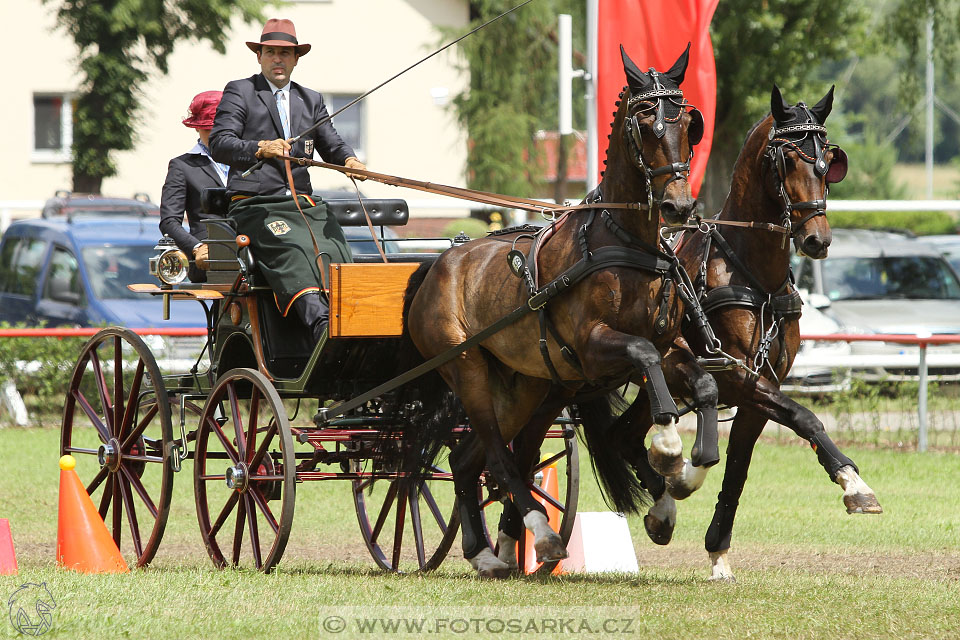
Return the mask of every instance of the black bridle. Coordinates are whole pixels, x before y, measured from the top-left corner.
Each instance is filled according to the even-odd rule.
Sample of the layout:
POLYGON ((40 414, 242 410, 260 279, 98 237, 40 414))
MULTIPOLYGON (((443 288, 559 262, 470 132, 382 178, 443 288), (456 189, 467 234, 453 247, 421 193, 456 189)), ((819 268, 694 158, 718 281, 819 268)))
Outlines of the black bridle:
POLYGON ((801 102, 796 106, 804 110, 808 121, 804 123, 779 126, 775 123, 770 131, 768 144, 765 153, 772 166, 775 183, 775 189, 784 207, 784 217, 781 225, 786 228, 790 237, 796 239, 808 221, 817 216, 826 216, 826 197, 829 191, 829 184, 842 180, 846 172, 846 155, 838 145, 832 144, 827 140, 827 128, 817 123, 805 104, 801 102), (785 153, 788 148, 793 149, 802 161, 813 164, 816 175, 826 177, 823 197, 815 200, 795 202, 791 200, 785 188, 786 172, 786 164, 785 153), (791 223, 794 211, 810 211, 795 226, 791 223), (828 151, 834 151, 834 157, 828 166, 824 157, 828 151))
POLYGON ((653 131, 657 138, 662 138, 666 132, 665 122, 676 123, 682 118, 685 107, 690 105, 683 100, 683 92, 679 88, 671 89, 665 87, 660 80, 660 73, 650 67, 649 74, 653 81, 653 88, 629 98, 627 105, 628 114, 625 119, 624 132, 627 148, 632 150, 632 159, 635 166, 643 172, 645 176, 649 210, 651 215, 655 205, 658 210, 663 200, 667 188, 672 181, 689 178, 690 166, 694 153, 693 146, 701 140, 703 133, 703 117, 700 111, 692 107, 689 113, 692 119, 688 132, 688 139, 690 146, 690 153, 687 162, 674 162, 652 170, 643 157, 643 144, 638 115, 655 111, 653 131), (663 175, 670 175, 658 195, 654 196, 653 179, 663 175), (666 112, 667 100, 677 108, 676 117, 669 117, 666 112), (638 107, 634 113, 630 114, 634 107, 638 107))

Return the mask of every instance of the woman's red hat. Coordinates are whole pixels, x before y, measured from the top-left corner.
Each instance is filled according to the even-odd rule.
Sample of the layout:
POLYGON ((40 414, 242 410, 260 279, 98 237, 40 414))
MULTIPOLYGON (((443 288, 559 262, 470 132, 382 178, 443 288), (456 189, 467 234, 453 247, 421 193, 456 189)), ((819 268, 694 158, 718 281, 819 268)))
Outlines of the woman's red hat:
POLYGON ((211 129, 213 125, 214 119, 218 105, 222 97, 222 91, 206 91, 196 95, 192 100, 189 107, 187 117, 182 121, 185 126, 196 129, 211 129))

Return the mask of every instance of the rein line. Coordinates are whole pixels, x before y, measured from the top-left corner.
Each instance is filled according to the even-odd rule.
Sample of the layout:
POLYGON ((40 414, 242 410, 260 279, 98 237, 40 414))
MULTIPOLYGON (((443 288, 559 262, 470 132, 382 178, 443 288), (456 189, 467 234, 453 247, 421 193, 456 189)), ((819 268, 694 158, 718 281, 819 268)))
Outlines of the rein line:
POLYGON ((549 215, 571 211, 602 208, 644 211, 650 207, 643 203, 590 203, 571 205, 560 205, 545 203, 541 201, 428 182, 365 170, 347 168, 343 166, 304 158, 296 158, 288 156, 277 156, 281 160, 295 162, 301 166, 314 166, 363 177, 381 183, 401 187, 488 204, 524 210, 549 215))

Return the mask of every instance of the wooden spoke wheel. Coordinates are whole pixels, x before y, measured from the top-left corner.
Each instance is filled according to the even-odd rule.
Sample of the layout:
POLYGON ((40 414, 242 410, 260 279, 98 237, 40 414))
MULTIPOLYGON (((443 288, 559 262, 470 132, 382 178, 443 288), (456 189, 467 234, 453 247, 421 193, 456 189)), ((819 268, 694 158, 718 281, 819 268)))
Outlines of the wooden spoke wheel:
POLYGON ((429 475, 411 487, 397 479, 389 464, 366 460, 351 460, 350 471, 363 476, 352 481, 353 497, 362 536, 371 555, 378 566, 387 571, 402 573, 427 572, 437 568, 446 557, 457 535, 460 521, 455 503, 452 476, 447 468, 446 459, 442 456, 429 475))
POLYGON ((74 368, 67 392, 61 430, 61 455, 70 454, 77 458, 76 470, 129 565, 143 567, 152 560, 160 543, 169 514, 174 472, 170 463, 172 436, 170 405, 156 360, 139 336, 126 329, 112 327, 101 330, 85 344, 74 368))
MULTIPOLYGON (((530 483, 531 492, 546 508, 551 526, 561 537, 564 545, 568 544, 573 531, 579 495, 579 455, 576 435, 572 427, 555 425, 547 435, 541 447, 541 460, 534 467, 530 483), (553 467, 557 482, 557 496, 552 495, 543 481, 549 467, 553 467)), ((500 509, 490 510, 503 499, 502 493, 497 487, 486 485, 489 475, 485 472, 479 490, 483 519, 488 541, 498 553, 497 538, 500 509)), ((535 555, 530 534, 524 528, 524 534, 518 544, 518 559, 527 555, 526 548, 531 547, 528 554, 535 555)), ((556 568, 558 561, 539 564, 532 573, 549 574, 556 568)), ((525 571, 523 562, 519 562, 520 570, 525 571)))
POLYGON ((195 494, 201 534, 210 556, 217 568, 250 566, 267 573, 280 561, 290 533, 295 505, 296 465, 291 432, 281 399, 270 381, 258 371, 250 369, 234 369, 222 375, 212 390, 203 409, 197 431, 194 455, 195 494))

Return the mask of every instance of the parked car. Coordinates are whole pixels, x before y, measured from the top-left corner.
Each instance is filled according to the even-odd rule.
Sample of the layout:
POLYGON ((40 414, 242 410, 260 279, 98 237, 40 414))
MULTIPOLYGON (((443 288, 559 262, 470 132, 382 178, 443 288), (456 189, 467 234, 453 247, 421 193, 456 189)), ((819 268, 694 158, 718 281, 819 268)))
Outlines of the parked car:
POLYGON ((156 283, 157 279, 149 274, 149 258, 157 253, 154 248, 161 236, 158 217, 92 217, 73 218, 67 217, 21 220, 11 224, 0 241, 0 322, 54 326, 82 326, 118 325, 132 327, 206 327, 205 315, 198 302, 176 302, 172 304, 170 321, 162 320, 162 300, 158 297, 130 291, 126 285, 134 283, 156 283))
POLYGON ((960 274, 960 234, 955 234, 951 235, 943 235, 923 236, 921 240, 932 244, 938 249, 951 265, 958 274, 960 274))
POLYGON ((118 215, 125 216, 160 216, 159 206, 151 201, 145 193, 136 193, 133 198, 124 198, 108 197, 97 194, 77 194, 62 190, 56 192, 55 196, 46 201, 41 214, 43 218, 51 218, 64 217, 72 218, 78 215, 88 217, 98 217, 118 215))
MULTIPOLYGON (((842 361, 851 354, 851 344, 844 341, 816 340, 803 340, 793 364, 781 387, 785 391, 794 393, 815 394, 829 393, 849 388, 851 383, 849 368, 839 368, 826 363, 842 361)), ((804 303, 801 320, 801 331, 807 335, 823 335, 842 332, 840 324, 810 303, 808 290, 800 290, 804 303)))
MULTIPOLYGON (((923 335, 960 334, 960 280, 937 248, 923 240, 891 232, 864 230, 834 229, 828 258, 818 261, 803 257, 794 257, 794 271, 798 285, 812 306, 837 323, 837 333, 923 335)), ((851 342, 850 356, 916 354, 918 348, 896 342, 851 342)), ((929 354, 948 354, 948 362, 930 364, 930 374, 960 379, 960 344, 930 347, 929 354)), ((915 379, 917 367, 904 364, 896 366, 871 366, 857 371, 864 377, 874 379, 915 379)), ((805 320, 809 317, 806 308, 800 322, 802 335, 819 333, 805 320)))

